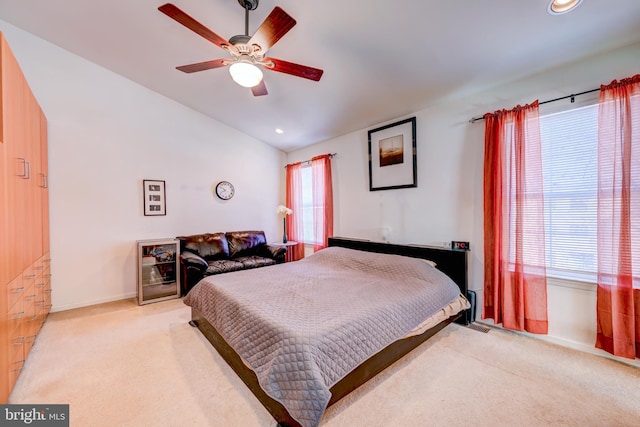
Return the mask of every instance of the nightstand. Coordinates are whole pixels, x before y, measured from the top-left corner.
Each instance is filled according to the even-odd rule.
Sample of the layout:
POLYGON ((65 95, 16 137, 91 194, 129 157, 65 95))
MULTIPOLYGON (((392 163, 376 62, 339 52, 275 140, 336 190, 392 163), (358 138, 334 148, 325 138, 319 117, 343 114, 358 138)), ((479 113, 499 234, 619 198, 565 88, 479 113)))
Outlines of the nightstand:
POLYGON ((286 243, 280 242, 269 243, 269 245, 273 246, 282 247, 286 247, 287 251, 285 257, 285 262, 289 262, 292 261, 292 256, 293 256, 290 250, 290 248, 291 248, 299 244, 299 242, 293 241, 287 241, 286 243))

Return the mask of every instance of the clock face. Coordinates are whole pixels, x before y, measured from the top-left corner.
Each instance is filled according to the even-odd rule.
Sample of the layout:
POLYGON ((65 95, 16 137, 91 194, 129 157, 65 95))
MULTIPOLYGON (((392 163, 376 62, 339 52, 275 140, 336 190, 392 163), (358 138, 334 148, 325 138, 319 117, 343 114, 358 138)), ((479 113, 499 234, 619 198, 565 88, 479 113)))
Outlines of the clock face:
POLYGON ((217 184, 216 189, 216 194, 220 199, 224 200, 228 200, 232 198, 234 194, 234 189, 233 185, 229 182, 225 181, 222 181, 217 184))

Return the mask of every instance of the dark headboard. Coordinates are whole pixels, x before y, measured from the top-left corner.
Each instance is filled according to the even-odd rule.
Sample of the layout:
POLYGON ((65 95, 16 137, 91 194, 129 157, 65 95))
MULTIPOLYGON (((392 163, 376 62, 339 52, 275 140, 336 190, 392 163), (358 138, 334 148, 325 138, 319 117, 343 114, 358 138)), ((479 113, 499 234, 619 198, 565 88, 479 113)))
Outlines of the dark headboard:
POLYGON ((329 246, 335 246, 364 251, 399 255, 430 260, 436 263, 436 268, 448 275, 459 287, 463 295, 467 296, 468 284, 467 271, 468 255, 468 251, 417 245, 402 245, 339 237, 329 237, 328 242, 329 246))

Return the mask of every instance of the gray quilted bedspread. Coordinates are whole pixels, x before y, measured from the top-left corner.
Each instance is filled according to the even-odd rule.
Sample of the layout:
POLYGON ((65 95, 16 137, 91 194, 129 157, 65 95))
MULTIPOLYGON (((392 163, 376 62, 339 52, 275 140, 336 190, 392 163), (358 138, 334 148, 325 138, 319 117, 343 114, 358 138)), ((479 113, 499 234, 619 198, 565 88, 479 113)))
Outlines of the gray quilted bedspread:
POLYGON ((304 426, 317 426, 331 397, 329 388, 368 358, 405 335, 424 320, 459 296, 459 289, 454 282, 441 272, 421 260, 393 255, 377 254, 331 246, 300 261, 207 277, 197 284, 184 299, 185 304, 198 309, 254 371, 263 390, 286 407, 291 416, 304 426))

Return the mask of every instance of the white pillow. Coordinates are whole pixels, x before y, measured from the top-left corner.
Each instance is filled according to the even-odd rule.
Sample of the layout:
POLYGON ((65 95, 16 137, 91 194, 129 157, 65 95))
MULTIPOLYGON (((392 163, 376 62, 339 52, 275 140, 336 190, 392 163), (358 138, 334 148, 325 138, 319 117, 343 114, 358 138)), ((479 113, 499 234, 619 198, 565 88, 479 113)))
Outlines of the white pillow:
POLYGON ((430 265, 435 268, 437 264, 434 262, 430 260, 426 259, 419 259, 422 261, 430 265))

